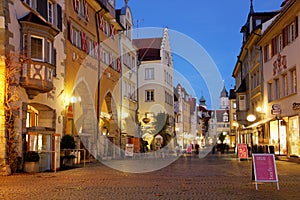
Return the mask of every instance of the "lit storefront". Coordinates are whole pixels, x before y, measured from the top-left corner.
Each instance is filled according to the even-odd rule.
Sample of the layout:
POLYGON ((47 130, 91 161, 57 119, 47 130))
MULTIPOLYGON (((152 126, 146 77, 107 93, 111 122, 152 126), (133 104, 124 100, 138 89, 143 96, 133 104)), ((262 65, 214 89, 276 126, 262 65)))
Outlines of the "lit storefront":
POLYGON ((300 148, 299 131, 299 117, 297 116, 293 116, 295 117, 290 117, 288 123, 289 142, 289 152, 290 156, 300 156, 300 148))
POLYGON ((287 138, 286 128, 286 124, 284 120, 282 119, 278 120, 276 120, 270 121, 270 145, 274 146, 275 154, 282 155, 286 155, 287 153, 287 142, 286 138, 287 138))

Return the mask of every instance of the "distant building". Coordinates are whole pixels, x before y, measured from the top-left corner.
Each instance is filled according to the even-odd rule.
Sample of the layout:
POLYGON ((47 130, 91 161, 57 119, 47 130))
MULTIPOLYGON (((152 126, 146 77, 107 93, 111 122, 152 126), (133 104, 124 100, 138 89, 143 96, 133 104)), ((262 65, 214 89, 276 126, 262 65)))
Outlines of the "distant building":
POLYGON ((161 130, 154 130, 155 118, 158 114, 163 113, 167 116, 168 121, 162 122, 160 123, 167 123, 169 126, 167 131, 169 135, 173 136, 174 130, 174 105, 173 82, 173 63, 168 32, 168 28, 165 28, 162 33, 162 37, 154 38, 144 38, 134 39, 133 44, 138 48, 138 57, 140 64, 138 68, 138 121, 142 123, 141 127, 144 134, 152 132, 152 137, 161 130), (143 118, 150 118, 150 123, 144 123, 143 118))
POLYGON ((229 117, 230 119, 229 112, 229 100, 228 93, 225 87, 226 86, 224 86, 220 94, 220 109, 216 110, 210 110, 209 113, 210 117, 209 122, 209 137, 215 137, 218 143, 218 137, 219 139, 220 135, 224 135, 226 139, 222 142, 230 145, 230 135, 229 137, 230 129, 230 124, 229 117))

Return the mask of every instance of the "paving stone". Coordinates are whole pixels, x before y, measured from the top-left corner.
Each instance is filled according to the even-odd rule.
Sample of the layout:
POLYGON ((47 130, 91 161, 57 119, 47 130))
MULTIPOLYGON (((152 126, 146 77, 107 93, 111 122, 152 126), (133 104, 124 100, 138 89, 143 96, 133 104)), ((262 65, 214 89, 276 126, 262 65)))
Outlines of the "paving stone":
MULTIPOLYGON (((234 154, 209 154, 206 158, 200 159, 195 156, 183 156, 166 167, 153 172, 143 173, 128 173, 112 169, 101 163, 89 163, 84 167, 63 171, 32 174, 19 173, 12 176, 0 176, 0 199, 65 199, 144 199, 169 199, 174 200, 178 199, 182 200, 201 199, 228 199, 232 200, 237 199, 299 199, 300 193, 300 165, 296 163, 281 161, 276 161, 280 189, 278 192, 276 183, 259 183, 257 191, 251 175, 251 160, 247 161, 239 161, 234 154)), ((126 161, 129 167, 139 160, 131 160, 115 160, 126 167, 126 161)))

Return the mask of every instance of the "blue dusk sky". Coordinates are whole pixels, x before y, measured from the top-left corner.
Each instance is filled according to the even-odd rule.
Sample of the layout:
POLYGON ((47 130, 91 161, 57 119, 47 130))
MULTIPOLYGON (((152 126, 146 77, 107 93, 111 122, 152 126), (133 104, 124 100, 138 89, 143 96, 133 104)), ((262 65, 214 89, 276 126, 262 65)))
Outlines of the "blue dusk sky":
MULTIPOLYGON (((197 98, 197 103, 202 95, 206 98, 208 109, 215 109, 219 108, 219 96, 224 84, 228 92, 234 87, 235 82, 232 76, 232 72, 236 63, 242 44, 242 35, 239 30, 246 22, 250 7, 250 0, 188 0, 184 1, 174 0, 129 0, 128 4, 131 9, 135 31, 134 30, 133 38, 156 37, 162 37, 163 29, 168 26, 174 67, 174 87, 178 82, 185 87, 188 93, 197 98)), ((281 3, 285 0, 253 0, 254 12, 265 12, 279 10, 281 3)), ((116 7, 118 9, 125 5, 124 0, 116 0, 116 7)))

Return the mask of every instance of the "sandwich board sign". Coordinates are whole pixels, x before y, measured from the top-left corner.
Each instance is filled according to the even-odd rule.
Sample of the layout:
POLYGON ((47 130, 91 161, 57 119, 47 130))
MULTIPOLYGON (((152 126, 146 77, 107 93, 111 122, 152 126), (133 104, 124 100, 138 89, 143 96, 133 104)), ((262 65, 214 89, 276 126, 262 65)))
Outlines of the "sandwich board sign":
POLYGON ((248 153, 247 144, 238 144, 238 158, 243 159, 247 159, 248 157, 248 153))
POLYGON ((258 190, 258 187, 257 183, 260 182, 276 182, 277 184, 277 188, 279 191, 279 186, 277 172, 274 154, 252 154, 253 158, 254 172, 255 174, 256 190, 258 190))
POLYGON ((135 144, 126 144, 125 151, 125 156, 132 157, 133 157, 134 145, 135 144))

